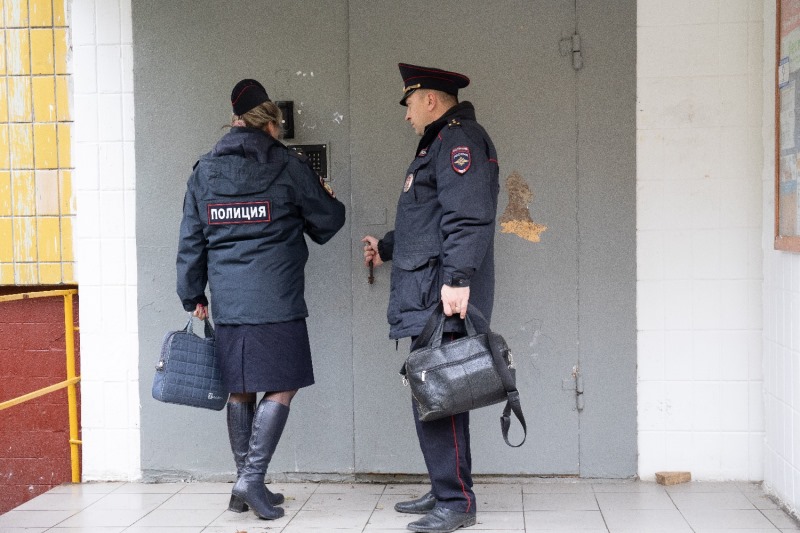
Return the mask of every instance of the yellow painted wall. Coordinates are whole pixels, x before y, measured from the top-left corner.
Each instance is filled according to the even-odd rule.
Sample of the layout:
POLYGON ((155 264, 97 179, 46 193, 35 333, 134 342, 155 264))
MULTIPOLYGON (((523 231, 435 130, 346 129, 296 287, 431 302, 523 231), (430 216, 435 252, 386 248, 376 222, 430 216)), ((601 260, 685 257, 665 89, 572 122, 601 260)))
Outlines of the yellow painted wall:
POLYGON ((70 78, 67 67, 69 50, 67 20, 65 7, 68 0, 0 0, 0 52, 0 285, 33 285, 75 283, 72 230, 75 216, 75 205, 72 188, 71 137, 72 120, 70 78))

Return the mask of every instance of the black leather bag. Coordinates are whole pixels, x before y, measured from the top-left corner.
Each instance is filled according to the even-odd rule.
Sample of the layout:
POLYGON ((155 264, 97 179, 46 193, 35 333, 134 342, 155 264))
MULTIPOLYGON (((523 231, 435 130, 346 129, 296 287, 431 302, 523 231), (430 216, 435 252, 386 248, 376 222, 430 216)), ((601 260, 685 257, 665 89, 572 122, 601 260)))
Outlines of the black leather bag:
POLYGON ((213 329, 207 318, 204 322, 205 328, 205 338, 200 337, 193 332, 191 316, 184 330, 167 332, 163 340, 160 358, 157 364, 152 389, 153 398, 162 402, 210 409, 219 411, 225 407, 228 397, 222 382, 221 373, 215 351, 213 329))
POLYGON ((440 303, 413 344, 412 349, 401 371, 404 383, 410 386, 412 395, 417 405, 419 421, 430 421, 505 401, 506 405, 501 416, 501 429, 505 442, 510 446, 519 448, 525 441, 528 430, 521 408, 512 355, 503 337, 490 331, 486 320, 474 306, 468 307, 465 323, 467 336, 442 344, 445 320, 442 303, 440 303), (511 411, 522 424, 524 432, 523 441, 516 445, 511 444, 508 439, 511 411), (472 319, 478 319, 480 334, 476 329, 472 319))

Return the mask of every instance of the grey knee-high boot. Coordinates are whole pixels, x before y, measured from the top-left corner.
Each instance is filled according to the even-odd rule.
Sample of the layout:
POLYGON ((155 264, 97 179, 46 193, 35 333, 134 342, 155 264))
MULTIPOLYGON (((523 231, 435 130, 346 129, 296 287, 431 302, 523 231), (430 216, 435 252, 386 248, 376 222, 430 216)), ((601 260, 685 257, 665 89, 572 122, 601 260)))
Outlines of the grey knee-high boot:
MULTIPOLYGON (((252 426, 255 408, 255 402, 248 403, 230 402, 227 406, 227 424, 231 449, 234 457, 238 479, 245 463, 252 431, 252 426)), ((247 504, 237 496, 231 495, 228 510, 241 513, 248 510, 247 504)), ((278 505, 284 502, 283 494, 270 492, 267 488, 268 499, 272 505, 278 505)))
POLYGON ((245 502, 260 519, 277 519, 284 515, 283 509, 272 504, 269 500, 264 482, 267 468, 278 444, 289 414, 289 407, 277 402, 264 399, 258 405, 255 411, 247 455, 239 477, 232 490, 232 494, 245 502))

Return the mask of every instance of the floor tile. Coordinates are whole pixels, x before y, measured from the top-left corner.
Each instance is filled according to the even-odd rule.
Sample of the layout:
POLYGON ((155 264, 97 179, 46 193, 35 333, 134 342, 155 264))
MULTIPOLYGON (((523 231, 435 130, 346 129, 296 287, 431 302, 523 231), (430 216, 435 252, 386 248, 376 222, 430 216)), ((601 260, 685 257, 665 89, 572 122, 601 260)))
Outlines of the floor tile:
POLYGON ((398 513, 391 506, 389 507, 375 509, 368 518, 368 524, 374 528, 395 529, 405 529, 407 524, 420 518, 422 515, 403 513, 398 513))
POLYGON ((561 493, 565 494, 588 493, 593 493, 592 485, 588 483, 576 482, 561 482, 559 483, 532 483, 528 484, 524 483, 521 485, 523 493, 561 493))
POLYGON ((286 527, 285 531, 305 531, 301 528, 312 529, 346 529, 363 528, 369 520, 372 510, 363 511, 357 510, 340 511, 324 510, 300 510, 290 522, 291 528, 286 527))
POLYGON ((605 524, 602 516, 599 511, 525 511, 524 514, 526 531, 536 531, 544 529, 548 529, 565 531, 581 531, 585 529, 605 529, 605 524))
POLYGON ((503 531, 515 531, 520 532, 525 530, 525 517, 523 511, 516 512, 482 511, 479 509, 477 515, 477 524, 470 529, 480 530, 503 531))
POLYGON ((138 494, 161 493, 175 493, 185 488, 186 484, 182 483, 126 483, 112 492, 119 494, 138 494))
MULTIPOLYGON (((0 529, 2 533, 147 533, 250 533, 345 532, 398 533, 406 530, 406 525, 422 516, 397 513, 393 508, 396 502, 421 496, 430 489, 429 484, 295 483, 290 481, 270 484, 270 490, 284 493, 286 516, 274 521, 259 520, 252 512, 236 513, 226 511, 232 483, 110 483, 64 484, 1 516, 0 529)), ((758 483, 690 483, 679 486, 663 487, 654 483, 623 481, 585 481, 550 479, 527 482, 483 482, 475 485, 479 522, 469 530, 497 533, 617 533, 621 532, 772 533, 798 533, 800 526, 771 500, 758 483)))
POLYGON ((173 495, 169 493, 137 494, 119 494, 113 493, 103 496, 91 506, 90 511, 127 509, 132 510, 153 510, 163 503, 173 495))
POLYGON ((754 510, 755 506, 748 499, 744 494, 737 492, 720 492, 704 493, 694 492, 690 493, 672 493, 671 497, 678 509, 682 511, 694 509, 725 510, 754 510))
POLYGON ((374 509, 377 503, 380 498, 380 494, 370 493, 354 493, 350 494, 336 493, 323 493, 315 492, 308 500, 302 508, 303 511, 333 511, 335 512, 348 510, 357 511, 361 510, 366 511, 370 511, 374 509))
POLYGON ((196 526, 205 526, 211 524, 215 518, 222 514, 223 510, 219 509, 204 510, 194 509, 190 510, 176 509, 168 509, 158 508, 137 521, 135 525, 141 527, 152 527, 179 526, 183 527, 196 526))
POLYGON ((106 526, 96 527, 86 527, 82 526, 80 527, 54 527, 47 530, 50 533, 121 533, 124 531, 129 531, 129 529, 125 527, 110 527, 106 526))
POLYGON ((7 527, 30 527, 34 528, 41 527, 51 527, 60 523, 76 513, 70 510, 50 511, 22 511, 12 510, 0 516, 0 531, 7 527))
MULTIPOLYGON (((561 529, 532 529, 529 525, 527 531, 538 533, 565 533, 569 532, 576 533, 608 533, 608 529, 604 528, 600 529, 595 528, 581 529, 559 528, 561 529)), ((496 533, 494 530, 492 533, 496 533)))
POLYGON ((477 494, 522 494, 521 484, 515 483, 504 484, 502 483, 475 483, 472 490, 477 494))
POLYGON ((724 529, 716 528, 698 528, 700 529, 695 529, 695 533, 777 533, 780 531, 776 528, 771 528, 767 529, 763 528, 755 529, 740 529, 722 528, 724 529))
POLYGON ((754 506, 759 509, 778 509, 780 508, 778 504, 765 494, 762 492, 745 492, 743 493, 754 506))
POLYGON ((179 492, 183 494, 220 493, 230 493, 234 483, 219 482, 215 483, 209 482, 197 482, 195 483, 187 483, 179 492))
POLYGON ((46 511, 69 510, 79 511, 103 498, 105 494, 99 493, 59 493, 47 492, 15 508, 16 511, 27 511, 42 510, 46 511))
MULTIPOLYGON (((124 530, 124 533, 202 533, 208 530, 203 527, 201 526, 190 526, 186 527, 180 526, 164 526, 146 527, 132 526, 124 530)), ((227 529, 224 533, 231 533, 230 527, 227 529)), ((253 530, 248 533, 255 533, 253 530)), ((59 533, 57 530, 53 533, 59 533)))
POLYGON ((769 510, 762 510, 762 513, 769 519, 772 524, 781 529, 796 530, 800 530, 800 523, 799 523, 786 513, 780 509, 773 509, 769 510))
POLYGON ((87 528, 94 527, 126 527, 131 525, 146 515, 151 510, 135 509, 123 509, 115 510, 99 509, 95 510, 90 507, 79 512, 57 524, 61 527, 87 528))
POLYGON ((354 484, 350 483, 320 483, 315 491, 315 494, 320 494, 324 493, 329 494, 351 494, 355 493, 362 494, 382 494, 385 486, 384 484, 372 483, 354 484))
POLYGON ((54 488, 47 492, 51 494, 56 493, 91 494, 97 493, 102 494, 106 494, 114 491, 127 483, 121 482, 87 482, 85 483, 76 484, 70 483, 65 483, 54 488))
POLYGON ((310 483, 271 483, 266 486, 267 488, 274 493, 283 493, 287 497, 292 496, 296 498, 299 496, 308 496, 316 491, 318 487, 316 484, 310 483))
POLYGON ((705 528, 736 528, 743 529, 747 528, 756 529, 763 528, 768 529, 774 526, 759 510, 731 510, 709 509, 691 509, 682 511, 684 516, 691 526, 696 529, 705 528))
MULTIPOLYGON (((282 530, 282 528, 277 528, 263 525, 255 526, 248 526, 246 530, 232 529, 230 525, 224 525, 222 526, 209 526, 203 529, 202 528, 202 533, 236 533, 240 531, 245 531, 248 533, 274 533, 282 530)), ((139 531, 135 531, 132 533, 152 533, 143 529, 139 531)), ((132 530, 129 530, 124 533, 127 533, 132 530)))
POLYGON ((613 533, 622 532, 632 532, 641 533, 650 532, 691 533, 692 529, 678 510, 636 510, 610 509, 603 512, 609 531, 613 533))
POLYGON ((431 490, 430 484, 390 484, 385 487, 384 494, 389 494, 394 493, 411 495, 415 498, 423 495, 431 490))
POLYGON ((653 493, 666 493, 665 487, 652 482, 635 482, 631 481, 619 482, 611 482, 606 482, 592 483, 592 488, 595 493, 638 493, 642 492, 653 493))
POLYGON ((283 517, 275 520, 264 520, 260 519, 251 511, 240 513, 225 511, 208 523, 208 527, 219 528, 227 528, 226 533, 233 533, 237 531, 245 531, 252 533, 266 527, 271 532, 279 531, 289 523, 294 518, 297 513, 296 511, 292 512, 287 511, 283 517))
MULTIPOLYGON (((317 532, 342 533, 360 533, 364 530, 362 527, 350 528, 336 528, 335 531, 326 526, 316 527, 312 527, 305 525, 300 525, 298 526, 291 524, 283 529, 281 533, 294 533, 317 532)), ((394 532, 399 530, 387 530, 394 532)))
POLYGON ((613 509, 642 510, 674 510, 676 508, 671 498, 664 492, 640 492, 610 493, 596 493, 595 496, 602 511, 613 509))
POLYGON ((190 494, 185 494, 181 492, 170 496, 159 508, 164 510, 175 509, 192 510, 190 509, 206 510, 217 509, 220 513, 228 508, 230 497, 230 493, 216 494, 212 493, 190 494))
POLYGON ((524 511, 584 511, 599 510, 597 501, 593 493, 577 494, 547 493, 549 494, 524 494, 524 511))
MULTIPOLYGON (((498 491, 490 493, 476 491, 477 512, 489 511, 488 512, 504 511, 509 512, 513 511, 520 512, 523 510, 523 495, 518 488, 517 492, 508 492, 504 493, 498 491)), ((525 497, 536 496, 563 496, 561 495, 551 495, 528 495, 525 497)))
POLYGON ((740 485, 735 483, 717 482, 690 482, 665 487, 668 492, 672 493, 693 492, 697 492, 701 493, 706 492, 741 492, 740 485))

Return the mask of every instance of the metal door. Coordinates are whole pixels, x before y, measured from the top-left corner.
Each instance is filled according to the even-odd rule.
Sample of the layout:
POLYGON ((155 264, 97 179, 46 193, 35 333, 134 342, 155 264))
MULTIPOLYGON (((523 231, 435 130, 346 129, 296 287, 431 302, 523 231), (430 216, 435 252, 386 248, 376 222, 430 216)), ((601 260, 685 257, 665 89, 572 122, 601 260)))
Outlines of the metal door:
MULTIPOLYGON (((474 411, 472 419, 472 443, 475 473, 579 475, 579 417, 575 379, 580 366, 579 339, 578 127, 577 75, 572 62, 572 50, 565 56, 558 50, 562 38, 571 47, 576 21, 575 0, 523 1, 496 3, 477 0, 429 3, 411 2, 382 3, 379 11, 371 0, 350 1, 351 150, 354 242, 365 233, 380 237, 393 226, 394 211, 405 170, 414 153, 418 139, 404 119, 404 108, 397 104, 402 83, 396 65, 405 62, 463 71, 473 81, 459 96, 474 103, 478 118, 493 138, 499 154, 501 189, 498 216, 512 203, 518 219, 527 206, 533 225, 516 233, 497 233, 496 246, 497 281, 493 329, 505 335, 517 362, 517 375, 529 428, 528 443, 516 450, 503 445, 498 422, 501 405, 474 411), (505 180, 515 174, 511 193, 505 180), (533 195, 526 204, 525 186, 533 195), (539 242, 530 241, 540 229, 539 242)), ((374 284, 369 286, 365 269, 353 271, 354 315, 353 337, 354 377, 355 471, 372 473, 425 472, 411 417, 409 393, 401 384, 397 371, 408 352, 408 342, 390 342, 385 316, 390 268, 376 268, 374 284)), ((512 431, 512 441, 522 435, 512 431)))

